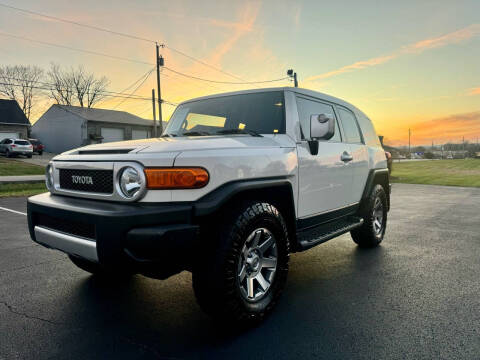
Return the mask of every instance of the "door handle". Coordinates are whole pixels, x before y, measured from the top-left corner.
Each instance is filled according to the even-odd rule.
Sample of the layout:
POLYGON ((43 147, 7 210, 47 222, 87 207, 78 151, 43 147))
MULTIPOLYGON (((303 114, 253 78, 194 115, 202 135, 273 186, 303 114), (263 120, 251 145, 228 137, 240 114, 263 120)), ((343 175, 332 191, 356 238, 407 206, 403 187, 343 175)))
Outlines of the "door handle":
POLYGON ((344 151, 341 156, 341 161, 343 161, 345 163, 349 162, 353 160, 353 158, 352 154, 346 151, 344 151))

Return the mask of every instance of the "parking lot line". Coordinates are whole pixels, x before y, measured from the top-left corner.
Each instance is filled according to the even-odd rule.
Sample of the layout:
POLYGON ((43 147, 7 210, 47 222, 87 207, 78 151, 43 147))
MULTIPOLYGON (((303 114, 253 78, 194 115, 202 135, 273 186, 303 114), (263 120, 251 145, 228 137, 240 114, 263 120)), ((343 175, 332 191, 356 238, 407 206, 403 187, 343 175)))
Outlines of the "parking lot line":
POLYGON ((22 212, 6 208, 2 207, 0 207, 0 210, 2 210, 18 214, 22 215, 27 216, 27 213, 22 212))

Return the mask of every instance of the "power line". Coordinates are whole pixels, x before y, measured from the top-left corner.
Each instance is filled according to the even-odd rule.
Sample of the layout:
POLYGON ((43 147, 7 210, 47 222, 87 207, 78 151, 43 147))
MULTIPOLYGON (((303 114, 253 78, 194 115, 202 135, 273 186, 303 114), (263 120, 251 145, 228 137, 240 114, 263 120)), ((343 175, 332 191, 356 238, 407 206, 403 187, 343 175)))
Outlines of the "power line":
MULTIPOLYGON (((134 89, 130 95, 131 96, 133 96, 135 93, 145 82, 154 70, 155 69, 151 69, 136 88, 134 89)), ((112 110, 114 110, 128 99, 129 98, 124 98, 126 99, 121 100, 117 105, 112 108, 112 110)))
POLYGON ((142 64, 149 65, 156 65, 154 64, 139 60, 116 56, 98 52, 94 51, 77 48, 59 44, 33 39, 4 32, 0 32, 0 36, 6 36, 23 40, 36 43, 42 44, 55 47, 66 49, 74 51, 88 53, 94 55, 125 61, 142 64))
MULTIPOLYGON (((48 90, 55 88, 55 84, 44 82, 37 80, 33 81, 30 81, 37 84, 45 85, 43 86, 49 86, 48 90)), ((104 90, 100 92, 102 93, 118 95, 124 95, 129 96, 130 94, 122 92, 116 92, 104 90)), ((0 76, 0 79, 6 79, 21 82, 26 80, 22 79, 10 77, 0 76)), ((64 91, 69 90, 76 90, 72 87, 73 88, 67 87, 69 88, 65 88, 59 89, 64 91)), ((5 84, 8 85, 23 86, 25 85, 19 84, 5 84)), ((146 99, 146 97, 139 97, 141 100, 146 99)))
MULTIPOLYGON (((138 100, 151 100, 150 98, 144 97, 136 97, 134 98, 127 96, 110 94, 102 92, 98 92, 97 94, 101 94, 102 96, 106 96, 114 98, 128 98, 138 100)), ((30 88, 42 90, 49 90, 47 91, 55 90, 55 89, 52 83, 51 87, 33 86, 27 86, 30 88)), ((0 85, 9 86, 23 87, 24 85, 20 84, 10 83, 0 82, 0 85)), ((66 89, 62 88, 61 91, 71 90, 73 89, 66 89)), ((84 93, 87 94, 92 94, 94 93, 88 92, 84 93)))
MULTIPOLYGON (((3 32, 0 32, 0 36, 6 36, 23 40, 55 47, 86 53, 109 58, 143 64, 150 65, 155 65, 155 64, 133 59, 116 56, 98 52, 84 49, 76 48, 59 44, 38 40, 16 35, 3 32)), ((285 77, 277 79, 260 81, 244 82, 235 82, 221 81, 206 79, 186 74, 164 66, 165 69, 179 75, 193 79, 206 82, 222 84, 242 85, 253 84, 276 82, 288 79, 288 77, 285 77)))
POLYGON ((133 83, 126 88, 121 91, 121 93, 124 93, 134 86, 146 76, 150 75, 155 69, 155 67, 145 73, 133 83))
POLYGON ((202 78, 182 73, 178 71, 172 69, 168 67, 164 66, 165 69, 179 75, 201 81, 216 83, 223 84, 232 84, 239 85, 254 84, 265 83, 276 82, 288 79, 290 77, 284 77, 276 79, 259 81, 245 82, 237 82, 219 81, 202 78))
MULTIPOLYGON (((41 13, 26 9, 20 8, 5 4, 0 3, 0 6, 13 10, 42 17, 49 19, 82 27, 88 28, 94 30, 103 32, 132 39, 143 41, 151 43, 156 43, 155 40, 142 37, 135 35, 129 34, 108 29, 96 26, 86 24, 54 16, 41 13)), ((238 79, 236 80, 246 81, 246 80, 207 63, 170 46, 164 44, 164 46, 170 50, 191 60, 198 63, 229 76, 238 79)))
POLYGON ((70 20, 65 19, 58 17, 37 12, 30 10, 25 9, 16 7, 9 5, 0 3, 0 6, 29 14, 35 15, 57 21, 72 24, 78 26, 89 28, 95 30, 104 32, 120 36, 152 43, 156 43, 153 40, 134 35, 124 33, 111 30, 96 26, 85 24, 70 20))

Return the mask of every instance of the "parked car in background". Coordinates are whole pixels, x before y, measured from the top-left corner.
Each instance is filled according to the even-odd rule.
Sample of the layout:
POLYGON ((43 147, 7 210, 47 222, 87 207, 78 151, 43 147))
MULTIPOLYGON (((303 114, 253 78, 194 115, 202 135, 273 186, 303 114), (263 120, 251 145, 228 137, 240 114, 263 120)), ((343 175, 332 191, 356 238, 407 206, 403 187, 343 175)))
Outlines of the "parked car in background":
POLYGON ((32 144, 33 148, 33 152, 38 154, 41 155, 43 154, 44 146, 38 139, 29 139, 29 142, 32 144))
POLYGON ((6 155, 6 157, 10 157, 18 155, 24 155, 31 159, 33 152, 33 148, 32 144, 28 141, 23 139, 16 139, 6 138, 0 142, 0 152, 6 155))

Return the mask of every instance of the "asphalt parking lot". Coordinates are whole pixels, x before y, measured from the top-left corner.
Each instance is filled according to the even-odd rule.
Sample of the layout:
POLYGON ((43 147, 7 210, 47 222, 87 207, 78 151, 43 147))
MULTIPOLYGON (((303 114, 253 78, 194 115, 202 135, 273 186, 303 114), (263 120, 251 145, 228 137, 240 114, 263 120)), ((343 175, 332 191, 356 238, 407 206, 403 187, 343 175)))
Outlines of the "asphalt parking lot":
POLYGON ((259 327, 247 332, 219 329, 200 310, 195 301, 191 286, 191 275, 185 272, 164 281, 151 280, 141 276, 118 282, 102 282, 77 269, 62 253, 42 248, 29 239, 25 215, 25 198, 0 199, 0 207, 16 210, 21 213, 0 210, 0 359, 16 359, 157 358, 302 359, 406 359, 480 359, 480 189, 396 184, 393 191, 386 238, 379 248, 362 251, 345 235, 306 252, 293 255, 287 288, 275 312, 259 327))

